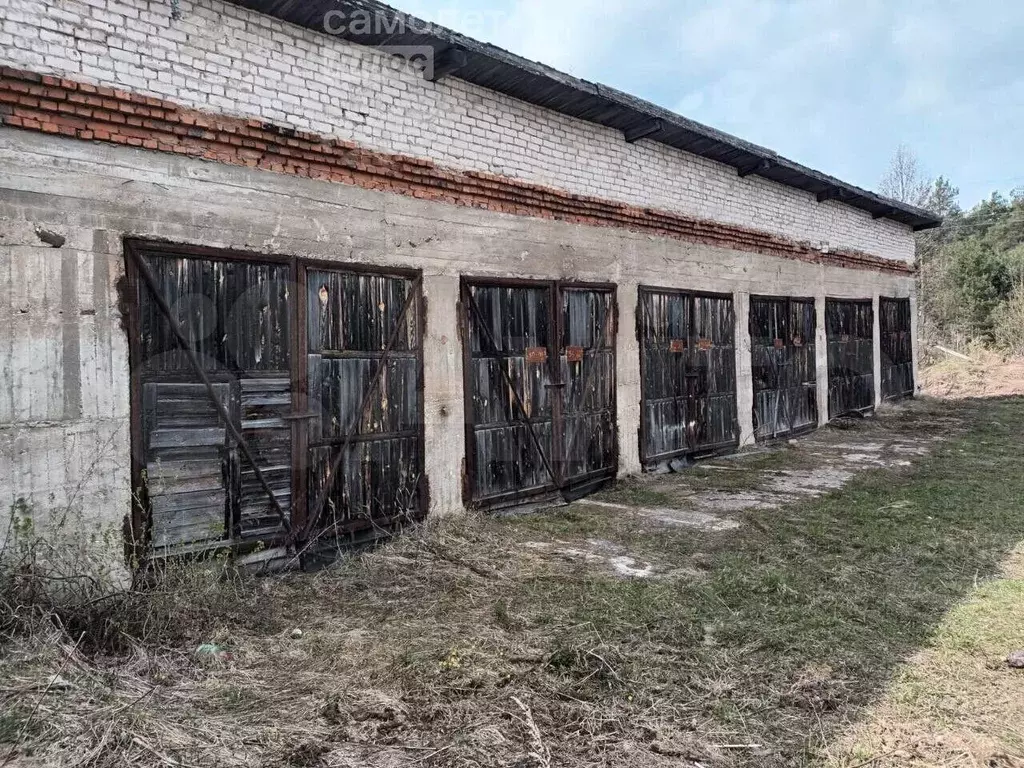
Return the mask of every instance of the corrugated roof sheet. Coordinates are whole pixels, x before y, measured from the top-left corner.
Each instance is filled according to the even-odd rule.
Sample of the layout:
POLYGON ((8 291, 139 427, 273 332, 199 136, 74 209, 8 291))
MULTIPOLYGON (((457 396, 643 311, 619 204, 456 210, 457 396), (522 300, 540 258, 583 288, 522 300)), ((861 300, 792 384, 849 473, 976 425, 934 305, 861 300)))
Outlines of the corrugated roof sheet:
POLYGON ((431 46, 439 60, 457 59, 460 66, 449 75, 466 81, 560 113, 618 130, 629 136, 638 136, 735 167, 740 175, 756 174, 771 180, 816 195, 819 201, 832 199, 868 212, 876 218, 886 218, 905 224, 916 231, 940 226, 941 218, 925 210, 878 195, 787 159, 772 151, 691 120, 652 103, 607 86, 586 81, 410 15, 373 0, 227 0, 235 4, 325 34, 325 16, 330 12, 340 12, 347 19, 367 17, 377 20, 369 30, 353 23, 335 36, 370 47, 399 46, 431 46))

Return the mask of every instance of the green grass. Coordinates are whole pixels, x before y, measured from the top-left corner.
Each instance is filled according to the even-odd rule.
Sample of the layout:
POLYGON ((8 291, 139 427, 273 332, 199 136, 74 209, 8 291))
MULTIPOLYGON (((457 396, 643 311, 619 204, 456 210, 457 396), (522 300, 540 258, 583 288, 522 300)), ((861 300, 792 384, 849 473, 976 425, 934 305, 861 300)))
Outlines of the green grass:
MULTIPOLYGON (((938 641, 954 646, 970 643, 972 614, 956 607, 991 576, 1024 537, 1024 399, 917 405, 872 423, 822 436, 832 445, 897 439, 905 435, 945 439, 908 469, 864 471, 839 492, 756 514, 757 524, 720 534, 658 525, 628 511, 581 505, 516 518, 473 517, 444 521, 321 574, 297 574, 262 582, 253 590, 266 626, 226 622, 215 637, 237 657, 237 668, 185 675, 132 707, 133 727, 151 741, 198 710, 209 729, 252 746, 240 764, 294 760, 295 743, 306 744, 301 757, 330 764, 377 764, 380 750, 393 748, 426 766, 532 766, 538 732, 555 765, 642 768, 699 762, 708 767, 818 765, 829 745, 886 694, 907 656, 938 641), (629 579, 617 576, 606 562, 566 555, 563 550, 594 551, 594 539, 604 551, 658 564, 661 578, 629 579), (290 626, 305 630, 300 642, 286 639, 290 626)), ((602 497, 635 506, 671 506, 712 481, 754 487, 765 470, 807 467, 807 452, 788 448, 728 461, 744 472, 707 471, 627 482, 602 497)), ((194 764, 212 764, 214 748, 192 729, 174 735, 194 764)), ((63 710, 77 717, 91 705, 79 699, 63 710)), ((1014 599, 993 587, 992 599, 1014 599)))
POLYGON ((660 507, 669 506, 674 502, 674 497, 671 493, 661 490, 649 478, 630 478, 617 483, 614 487, 599 494, 594 498, 612 503, 624 504, 632 506, 649 507, 660 507))
MULTIPOLYGON (((707 702, 690 720, 691 727, 736 729, 737 738, 775 745, 779 752, 775 764, 807 761, 830 731, 877 695, 898 662, 928 640, 947 611, 981 578, 989 577, 1024 535, 1024 477, 1020 453, 1024 422, 1024 400, 972 402, 959 406, 968 431, 906 471, 871 470, 858 476, 844 490, 771 513, 759 513, 760 526, 728 536, 706 536, 669 530, 647 533, 658 542, 646 550, 686 565, 699 550, 710 564, 707 580, 633 583, 607 578, 567 581, 556 576, 529 579, 530 600, 551 610, 560 605, 562 621, 593 627, 607 643, 621 642, 624 660, 637 650, 634 674, 660 677, 683 702, 711 680, 730 692, 707 702), (806 668, 829 669, 824 685, 842 688, 842 697, 827 697, 829 712, 821 712, 815 698, 791 694, 794 685, 806 668), (646 644, 672 647, 678 656, 660 669, 650 667, 651 658, 633 644, 640 633, 646 644)), ((902 428, 934 430, 934 425, 910 420, 902 428)), ((757 456, 758 469, 770 468, 773 454, 757 456)), ((622 540, 637 542, 635 530, 622 540)))

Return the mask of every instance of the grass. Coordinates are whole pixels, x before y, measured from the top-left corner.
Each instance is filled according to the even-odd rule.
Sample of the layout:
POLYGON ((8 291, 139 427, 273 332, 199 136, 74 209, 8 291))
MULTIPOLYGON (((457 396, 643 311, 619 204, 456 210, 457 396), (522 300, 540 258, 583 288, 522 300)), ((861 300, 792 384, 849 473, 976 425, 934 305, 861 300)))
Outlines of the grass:
POLYGON ((595 497, 603 501, 634 506, 659 507, 669 506, 675 501, 672 493, 652 488, 650 483, 646 483, 638 478, 628 478, 618 483, 614 487, 599 494, 595 497))
POLYGON ((1008 669, 1003 657, 1024 644, 1024 546, 1017 547, 997 578, 979 583, 966 600, 949 612, 927 644, 898 670, 886 695, 869 709, 857 726, 829 751, 828 766, 848 768, 868 760, 879 766, 932 766, 949 765, 1013 767, 1024 754, 1024 731, 1019 718, 1020 686, 1024 676, 1008 669))
MULTIPOLYGON (((839 492, 755 514, 757 522, 723 534, 660 526, 622 509, 576 506, 519 518, 448 518, 322 574, 294 574, 249 583, 245 602, 261 622, 224 621, 208 634, 235 656, 226 666, 197 667, 190 647, 136 648, 132 656, 106 659, 15 641, 0 664, 5 690, 38 690, 63 662, 72 687, 46 693, 24 744, 55 765, 105 765, 562 766, 851 766, 886 755, 892 735, 870 730, 871 723, 901 718, 907 732, 924 730, 923 720, 961 721, 976 705, 989 753, 1021 757, 1015 698, 982 708, 976 687, 1007 675, 993 660, 1006 653, 1019 623, 1020 585, 1007 583, 1003 571, 1024 536, 1024 473, 1020 469, 1020 435, 1024 433, 1024 398, 920 405, 857 428, 823 436, 837 445, 910 435, 944 439, 910 468, 865 470, 839 492), (661 564, 659 578, 629 579, 585 555, 595 549, 661 564), (957 675, 966 709, 950 703, 951 673, 964 657, 984 660, 977 675, 957 675)), ((730 488, 753 487, 765 471, 807 465, 807 455, 785 448, 732 461, 742 472, 707 471, 624 484, 604 498, 635 506, 665 506, 725 474, 730 488)))

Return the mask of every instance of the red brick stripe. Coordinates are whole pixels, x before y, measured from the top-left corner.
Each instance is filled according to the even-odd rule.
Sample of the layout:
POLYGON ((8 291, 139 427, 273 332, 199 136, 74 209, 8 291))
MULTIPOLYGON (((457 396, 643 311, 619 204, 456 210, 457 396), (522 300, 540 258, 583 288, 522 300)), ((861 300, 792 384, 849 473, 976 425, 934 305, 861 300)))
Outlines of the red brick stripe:
POLYGON ((331 139, 254 119, 242 119, 193 110, 168 101, 55 77, 4 67, 0 69, 0 124, 10 127, 184 155, 222 163, 262 169, 504 213, 558 220, 585 225, 616 227, 715 246, 814 263, 913 275, 912 266, 854 250, 821 251, 807 244, 756 230, 575 194, 498 175, 440 167, 430 160, 372 151, 345 140, 331 139))

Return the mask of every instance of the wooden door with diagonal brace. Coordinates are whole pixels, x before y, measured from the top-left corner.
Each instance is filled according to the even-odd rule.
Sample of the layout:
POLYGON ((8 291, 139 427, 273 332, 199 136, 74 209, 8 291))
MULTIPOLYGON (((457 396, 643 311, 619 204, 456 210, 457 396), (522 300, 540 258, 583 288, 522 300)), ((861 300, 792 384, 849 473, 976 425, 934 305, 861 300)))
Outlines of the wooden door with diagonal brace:
POLYGON ((133 287, 130 340, 133 387, 133 459, 136 493, 142 513, 136 537, 145 539, 156 554, 178 554, 216 548, 232 541, 253 541, 285 535, 290 522, 292 503, 292 430, 287 418, 292 410, 291 302, 295 288, 291 265, 282 261, 199 257, 192 248, 129 248, 129 278, 133 287))
POLYGON ((327 267, 297 259, 274 258, 191 247, 127 241, 128 316, 132 385, 133 486, 136 492, 133 539, 141 557, 201 552, 220 548, 287 545, 304 554, 321 541, 330 545, 375 537, 424 514, 426 501, 423 454, 421 284, 415 273, 390 273, 327 267))
POLYGON ((706 454, 736 446, 739 439, 736 387, 734 308, 731 296, 641 286, 637 311, 638 334, 641 346, 641 459, 647 467, 682 456, 706 454))
POLYGON ((307 314, 308 405, 310 409, 307 437, 310 509, 317 519, 306 521, 310 537, 330 532, 330 542, 342 535, 357 540, 391 530, 411 520, 420 519, 425 511, 422 400, 421 318, 418 282, 406 276, 311 268, 305 271, 307 314))
POLYGON ((613 287, 551 282, 463 280, 462 306, 467 415, 466 502, 480 506, 510 505, 556 493, 577 497, 614 477, 617 466, 617 437, 615 403, 615 304, 613 287))

